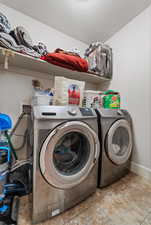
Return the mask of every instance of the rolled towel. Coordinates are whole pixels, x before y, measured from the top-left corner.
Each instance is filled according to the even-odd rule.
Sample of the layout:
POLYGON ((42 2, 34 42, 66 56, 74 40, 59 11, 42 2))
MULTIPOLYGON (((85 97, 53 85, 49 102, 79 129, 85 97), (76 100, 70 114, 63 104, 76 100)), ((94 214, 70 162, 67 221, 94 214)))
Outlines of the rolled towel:
POLYGON ((34 45, 33 48, 36 52, 37 52, 42 56, 44 56, 48 54, 47 46, 41 42, 39 42, 38 45, 34 45))
POLYGON ((1 13, 0 14, 0 31, 7 33, 9 33, 11 30, 11 26, 6 16, 1 13))

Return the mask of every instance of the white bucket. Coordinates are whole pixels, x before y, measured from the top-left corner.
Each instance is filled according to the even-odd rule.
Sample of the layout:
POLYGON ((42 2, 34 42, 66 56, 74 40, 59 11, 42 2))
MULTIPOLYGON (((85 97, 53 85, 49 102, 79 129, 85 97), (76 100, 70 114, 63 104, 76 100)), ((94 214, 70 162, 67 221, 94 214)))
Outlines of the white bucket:
POLYGON ((52 96, 42 95, 37 95, 33 97, 32 104, 35 105, 52 105, 52 99, 53 101, 52 97, 53 98, 52 96))

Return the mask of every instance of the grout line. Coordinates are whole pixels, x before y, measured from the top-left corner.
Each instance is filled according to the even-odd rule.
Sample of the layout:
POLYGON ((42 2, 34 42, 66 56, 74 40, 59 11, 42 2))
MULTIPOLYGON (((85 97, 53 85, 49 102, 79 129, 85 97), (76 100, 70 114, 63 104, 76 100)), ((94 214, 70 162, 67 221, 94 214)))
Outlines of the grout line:
MULTIPOLYGON (((151 209, 148 210, 148 212, 145 217, 145 215, 143 221, 140 223, 140 225, 146 225, 144 223, 147 218, 151 214, 151 209)), ((147 224, 146 224, 147 225, 147 224)))

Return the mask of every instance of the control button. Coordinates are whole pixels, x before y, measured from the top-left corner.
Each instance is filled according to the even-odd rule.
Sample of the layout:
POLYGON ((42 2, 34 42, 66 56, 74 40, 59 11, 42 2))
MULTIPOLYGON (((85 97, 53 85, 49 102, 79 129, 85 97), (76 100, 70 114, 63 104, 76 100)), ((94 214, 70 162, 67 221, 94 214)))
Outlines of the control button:
POLYGON ((75 116, 77 113, 77 109, 78 111, 77 107, 69 107, 68 109, 68 113, 73 116, 75 116))

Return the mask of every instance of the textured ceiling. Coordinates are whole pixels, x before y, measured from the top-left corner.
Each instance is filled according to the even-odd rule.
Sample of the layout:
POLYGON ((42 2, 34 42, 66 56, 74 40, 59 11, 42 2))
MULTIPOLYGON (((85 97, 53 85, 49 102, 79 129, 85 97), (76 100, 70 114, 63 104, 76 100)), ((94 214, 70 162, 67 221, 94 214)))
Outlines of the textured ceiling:
POLYGON ((104 42, 125 25, 133 18, 151 4, 151 0, 42 0, 0 0, 0 2, 6 5, 22 12, 62 32, 66 34, 84 42, 88 44, 93 41, 100 40, 104 42))

